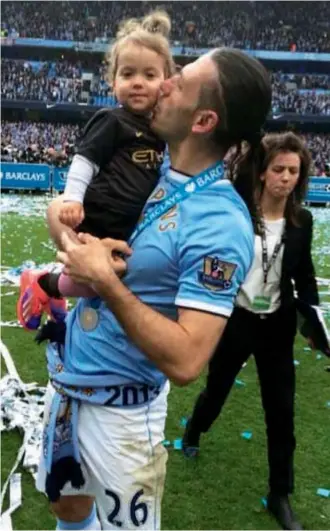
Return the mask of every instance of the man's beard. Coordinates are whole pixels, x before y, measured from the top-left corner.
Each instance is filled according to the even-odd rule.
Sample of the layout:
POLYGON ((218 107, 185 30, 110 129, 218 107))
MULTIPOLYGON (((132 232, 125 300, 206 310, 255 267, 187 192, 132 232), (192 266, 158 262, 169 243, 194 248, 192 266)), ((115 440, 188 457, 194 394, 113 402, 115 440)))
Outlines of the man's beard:
POLYGON ((155 119, 151 121, 150 126, 154 133, 155 133, 163 140, 168 143, 177 143, 182 141, 189 135, 191 128, 189 120, 188 122, 188 117, 182 113, 178 112, 174 113, 169 116, 168 113, 165 121, 161 120, 161 116, 155 116, 155 119), (173 121, 171 120, 173 117, 173 121))

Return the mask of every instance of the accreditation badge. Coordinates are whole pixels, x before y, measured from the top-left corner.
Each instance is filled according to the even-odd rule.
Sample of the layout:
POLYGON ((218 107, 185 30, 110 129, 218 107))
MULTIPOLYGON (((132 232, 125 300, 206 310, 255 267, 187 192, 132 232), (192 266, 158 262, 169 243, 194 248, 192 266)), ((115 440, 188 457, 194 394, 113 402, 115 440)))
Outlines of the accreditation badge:
POLYGON ((95 329, 98 324, 99 320, 99 316, 98 311, 93 308, 89 307, 87 307, 83 309, 83 310, 80 314, 80 324, 84 331, 91 331, 95 329))
POLYGON ((271 303, 271 297, 269 296, 255 296, 253 300, 252 308, 257 311, 262 311, 264 312, 269 310, 271 303))

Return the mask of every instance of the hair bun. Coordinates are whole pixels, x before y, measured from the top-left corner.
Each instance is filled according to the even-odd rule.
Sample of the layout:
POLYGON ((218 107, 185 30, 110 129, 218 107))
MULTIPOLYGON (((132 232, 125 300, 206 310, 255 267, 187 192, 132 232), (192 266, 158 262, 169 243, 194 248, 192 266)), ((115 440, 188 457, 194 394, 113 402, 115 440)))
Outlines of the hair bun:
POLYGON ((141 25, 138 19, 134 18, 131 19, 127 20, 126 20, 120 23, 118 30, 116 34, 116 39, 121 39, 127 36, 131 33, 138 29, 141 25))
POLYGON ((171 30, 171 22, 170 18, 166 12, 158 10, 144 17, 141 24, 142 28, 152 33, 159 33, 167 39, 169 35, 171 30))

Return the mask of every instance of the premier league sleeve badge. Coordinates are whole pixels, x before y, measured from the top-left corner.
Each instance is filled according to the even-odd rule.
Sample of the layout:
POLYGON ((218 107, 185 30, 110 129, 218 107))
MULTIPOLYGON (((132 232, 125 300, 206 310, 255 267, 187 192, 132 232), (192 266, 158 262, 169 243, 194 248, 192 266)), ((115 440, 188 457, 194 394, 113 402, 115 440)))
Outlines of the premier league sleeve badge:
POLYGON ((198 274, 199 281, 208 289, 214 291, 218 291, 227 290, 231 288, 232 284, 232 278, 237 267, 236 264, 231 263, 220 260, 218 257, 206 256, 204 259, 204 264, 203 271, 199 271, 198 274))

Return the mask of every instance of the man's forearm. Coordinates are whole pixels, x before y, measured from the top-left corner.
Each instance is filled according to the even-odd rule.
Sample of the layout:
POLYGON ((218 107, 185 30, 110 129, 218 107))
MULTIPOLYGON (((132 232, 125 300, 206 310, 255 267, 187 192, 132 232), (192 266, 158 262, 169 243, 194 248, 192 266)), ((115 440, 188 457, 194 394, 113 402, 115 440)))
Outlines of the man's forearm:
POLYGON ((67 233, 73 241, 79 242, 76 233, 69 227, 63 224, 59 220, 59 216, 60 210, 63 204, 63 196, 60 196, 52 201, 48 207, 47 212, 47 219, 49 230, 50 235, 52 239, 55 243, 58 249, 62 249, 61 238, 63 232, 67 233))
POLYGON ((147 357, 157 365, 160 370, 176 383, 183 385, 193 379, 195 374, 194 360, 198 357, 194 355, 194 348, 199 347, 192 344, 189 334, 180 324, 169 319, 140 301, 136 296, 132 294, 118 278, 113 277, 109 283, 95 286, 98 293, 106 302, 131 340, 145 353, 147 357))
POLYGON ((178 322, 173 321, 154 310, 146 304, 142 303, 121 281, 114 272, 119 270, 119 261, 124 262, 123 272, 126 267, 125 262, 114 255, 116 250, 129 255, 132 251, 125 242, 116 242, 112 240, 112 249, 110 253, 109 241, 106 246, 97 238, 85 235, 82 242, 85 245, 76 245, 65 233, 61 241, 64 250, 57 253, 58 260, 64 264, 64 272, 76 281, 91 284, 96 293, 105 301, 125 331, 129 339, 174 382, 180 385, 184 385, 197 378, 213 352, 225 327, 227 319, 216 312, 209 313, 192 308, 179 308, 178 313, 178 322))

